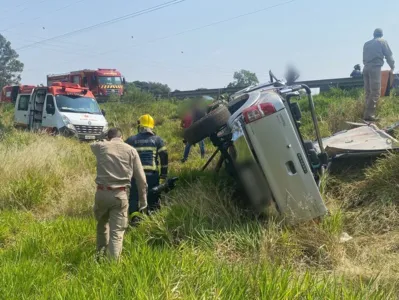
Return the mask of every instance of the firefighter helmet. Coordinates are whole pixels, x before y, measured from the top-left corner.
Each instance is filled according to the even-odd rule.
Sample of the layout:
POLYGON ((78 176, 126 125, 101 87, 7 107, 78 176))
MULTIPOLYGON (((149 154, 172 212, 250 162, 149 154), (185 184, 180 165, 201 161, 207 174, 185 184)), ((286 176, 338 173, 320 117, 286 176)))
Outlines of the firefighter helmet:
POLYGON ((154 120, 149 114, 145 114, 140 117, 138 121, 138 125, 141 127, 146 127, 152 129, 153 129, 155 124, 154 120))

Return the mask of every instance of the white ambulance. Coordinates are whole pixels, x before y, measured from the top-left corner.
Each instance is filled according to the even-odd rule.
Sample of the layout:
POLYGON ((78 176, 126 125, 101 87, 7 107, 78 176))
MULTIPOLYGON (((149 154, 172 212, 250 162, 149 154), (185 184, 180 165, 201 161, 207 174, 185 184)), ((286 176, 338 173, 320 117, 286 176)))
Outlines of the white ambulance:
POLYGON ((40 130, 44 130, 53 134, 60 134, 66 136, 75 137, 81 140, 95 140, 103 138, 108 129, 108 124, 105 118, 104 113, 100 108, 93 94, 86 88, 82 88, 78 84, 55 82, 49 87, 32 87, 22 88, 17 97, 14 116, 14 125, 18 128, 22 128, 34 131, 40 130))

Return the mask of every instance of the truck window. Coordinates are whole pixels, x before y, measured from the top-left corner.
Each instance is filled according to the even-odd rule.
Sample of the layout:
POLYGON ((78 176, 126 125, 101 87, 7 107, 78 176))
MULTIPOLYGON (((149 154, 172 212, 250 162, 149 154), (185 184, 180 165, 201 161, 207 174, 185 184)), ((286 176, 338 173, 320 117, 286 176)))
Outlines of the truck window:
POLYGON ((121 77, 113 77, 99 76, 98 79, 100 85, 122 85, 122 81, 121 77))
POLYGON ((54 103, 54 99, 52 95, 47 95, 46 102, 46 113, 49 114, 53 114, 54 112, 54 107, 55 109, 54 103))
POLYGON ((27 111, 29 106, 29 103, 30 95, 21 95, 19 101, 18 106, 18 110, 21 111, 27 111))
POLYGON ((81 76, 77 75, 72 77, 74 78, 72 79, 73 83, 78 84, 80 84, 80 77, 81 76))

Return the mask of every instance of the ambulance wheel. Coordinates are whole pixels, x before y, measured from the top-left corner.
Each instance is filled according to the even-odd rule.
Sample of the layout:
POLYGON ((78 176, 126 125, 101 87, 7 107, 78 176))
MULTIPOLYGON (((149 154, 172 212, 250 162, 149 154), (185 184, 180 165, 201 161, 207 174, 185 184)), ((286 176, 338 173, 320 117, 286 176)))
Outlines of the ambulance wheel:
POLYGON ((51 132, 52 137, 53 136, 55 136, 59 135, 59 131, 58 128, 53 128, 51 132))
POLYGON ((210 136, 211 134, 216 132, 227 123, 231 115, 227 107, 221 105, 210 112, 202 118, 193 124, 184 131, 184 138, 188 143, 193 145, 210 136))

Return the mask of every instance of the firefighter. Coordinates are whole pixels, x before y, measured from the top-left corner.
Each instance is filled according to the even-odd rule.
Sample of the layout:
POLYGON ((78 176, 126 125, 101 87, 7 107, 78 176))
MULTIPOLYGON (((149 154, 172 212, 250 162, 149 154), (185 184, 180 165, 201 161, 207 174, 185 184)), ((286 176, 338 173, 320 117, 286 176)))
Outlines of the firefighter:
POLYGON ((95 197, 94 214, 97 221, 97 252, 98 258, 106 254, 112 259, 118 259, 122 250, 123 238, 125 230, 128 224, 128 198, 127 193, 131 183, 132 176, 137 183, 138 189, 136 188, 138 195, 138 210, 145 210, 147 206, 147 187, 145 175, 139 156, 136 150, 130 147, 123 142, 121 130, 112 127, 108 132, 108 141, 102 141, 91 144, 91 148, 97 160, 97 175, 96 179, 97 189, 95 197))
POLYGON ((379 99, 381 92, 381 69, 384 64, 384 57, 393 72, 395 67, 395 63, 392 52, 386 40, 383 39, 383 30, 378 28, 374 32, 374 38, 364 44, 363 53, 363 61, 364 65, 363 72, 365 95, 365 102, 364 121, 375 121, 377 120, 375 116, 377 102, 379 99))
MULTIPOLYGON (((135 148, 139 154, 146 176, 148 187, 147 201, 148 203, 148 213, 150 214, 160 208, 160 202, 159 195, 151 192, 151 189, 157 186, 161 183, 164 183, 167 177, 168 169, 168 155, 166 147, 163 140, 153 132, 155 123, 153 118, 148 113, 140 117, 138 121, 138 134, 130 137, 126 140, 126 143, 135 148), (159 171, 159 162, 160 164, 160 174, 159 171)), ((132 178, 130 195, 129 200, 129 214, 132 226, 140 219, 134 214, 139 211, 138 203, 139 203, 137 187, 134 178, 132 178)))

